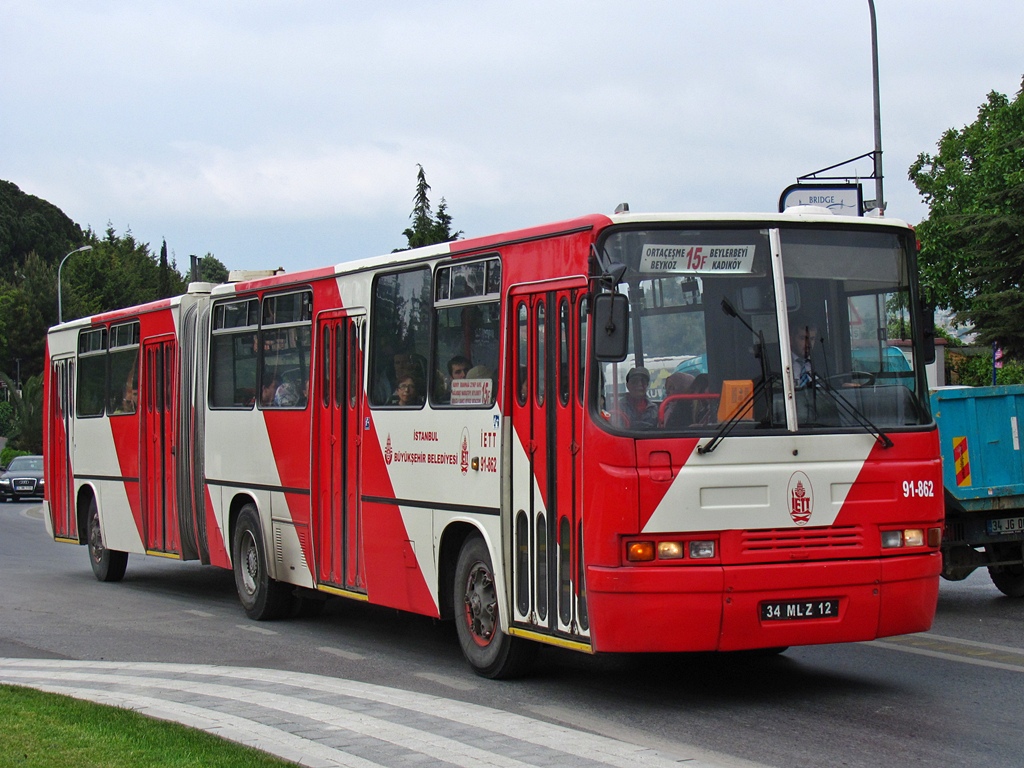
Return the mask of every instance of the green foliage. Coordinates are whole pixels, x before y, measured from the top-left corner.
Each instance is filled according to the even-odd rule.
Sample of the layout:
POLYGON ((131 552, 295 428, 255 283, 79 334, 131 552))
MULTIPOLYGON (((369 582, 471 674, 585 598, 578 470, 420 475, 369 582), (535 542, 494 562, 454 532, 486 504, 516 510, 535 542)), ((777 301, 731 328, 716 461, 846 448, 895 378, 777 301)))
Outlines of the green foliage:
POLYGON ((270 755, 178 724, 153 719, 127 709, 105 706, 27 688, 3 685, 0 689, 0 765, 30 768, 136 768, 140 766, 155 768, 268 768, 294 765, 270 755))
POLYGON ((34 455, 28 451, 16 449, 8 446, 5 446, 1 452, 0 450, 0 466, 7 467, 12 459, 18 456, 27 455, 34 455))
POLYGON ((0 180, 0 280, 11 280, 30 253, 37 253, 45 264, 56 265, 67 252, 83 242, 84 237, 81 228, 55 206, 46 201, 23 192, 14 183, 0 180))
POLYGON ((413 199, 414 207, 410 217, 414 223, 402 233, 407 238, 407 247, 395 251, 405 250, 454 240, 462 235, 462 231, 452 232, 452 217, 448 211, 446 200, 442 198, 435 216, 432 210, 428 193, 431 188, 426 179, 422 165, 418 165, 416 192, 413 199))
POLYGON ((210 253, 208 253, 199 260, 199 279, 203 282, 218 283, 223 283, 227 281, 229 272, 225 265, 210 253))
POLYGON ((950 129, 942 135, 936 155, 921 153, 909 170, 909 177, 929 207, 929 216, 916 228, 922 243, 920 258, 922 280, 930 299, 938 306, 955 310, 958 322, 973 324, 982 344, 997 342, 1012 356, 1024 356, 1024 84, 1014 100, 993 91, 979 110, 977 121, 960 130, 950 129))
POLYGON ((0 372, 0 378, 7 386, 10 393, 9 405, 13 407, 15 415, 14 420, 15 428, 8 436, 9 440, 8 445, 31 454, 42 454, 43 379, 41 374, 31 377, 23 382, 21 395, 16 391, 15 384, 6 374, 0 372))
POLYGON ((0 401, 0 436, 9 437, 16 428, 16 415, 14 407, 8 401, 0 401))
POLYGON ((56 269, 34 252, 26 258, 13 282, 0 281, 0 369, 17 369, 19 362, 22 373, 27 376, 41 373, 46 330, 56 319, 56 269))
MULTIPOLYGON (((947 349, 947 367, 950 375, 946 377, 949 383, 967 386, 991 386, 993 365, 991 353, 980 355, 972 355, 958 354, 947 349)), ((996 385, 1020 384, 1024 383, 1024 364, 1013 360, 1005 360, 1001 368, 996 369, 996 385)))
MULTIPOLYGON (((11 182, 0 180, 0 371, 20 369, 23 378, 42 373, 47 329, 58 322, 57 279, 60 270, 63 317, 65 321, 181 294, 186 289, 186 277, 180 274, 173 259, 164 262, 163 247, 158 255, 151 252, 148 244, 137 242, 130 231, 119 236, 109 224, 102 238, 90 229, 84 231, 51 203, 26 194, 11 182), (66 255, 86 243, 93 250, 80 252, 64 261, 66 255)), ((200 261, 201 279, 210 282, 224 282, 229 274, 223 264, 209 253, 200 261)))
POLYGON ((166 270, 162 270, 159 257, 151 253, 148 245, 137 241, 130 231, 119 236, 109 224, 104 239, 97 239, 90 230, 90 239, 93 249, 76 255, 66 262, 63 272, 63 317, 65 321, 120 308, 148 302, 182 293, 186 286, 185 278, 179 274, 174 263, 169 263, 166 270), (160 290, 161 282, 168 286, 166 290, 160 290))

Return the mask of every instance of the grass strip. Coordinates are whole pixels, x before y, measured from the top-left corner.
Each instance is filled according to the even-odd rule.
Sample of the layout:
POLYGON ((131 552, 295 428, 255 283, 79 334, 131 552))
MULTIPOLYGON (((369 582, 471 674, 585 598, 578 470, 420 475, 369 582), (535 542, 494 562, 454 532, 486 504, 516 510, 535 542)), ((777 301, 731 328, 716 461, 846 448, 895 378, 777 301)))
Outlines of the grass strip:
POLYGON ((0 765, 13 768, 172 768, 279 768, 293 764, 254 749, 237 744, 205 732, 145 716, 130 710, 107 706, 18 686, 0 685, 0 765))

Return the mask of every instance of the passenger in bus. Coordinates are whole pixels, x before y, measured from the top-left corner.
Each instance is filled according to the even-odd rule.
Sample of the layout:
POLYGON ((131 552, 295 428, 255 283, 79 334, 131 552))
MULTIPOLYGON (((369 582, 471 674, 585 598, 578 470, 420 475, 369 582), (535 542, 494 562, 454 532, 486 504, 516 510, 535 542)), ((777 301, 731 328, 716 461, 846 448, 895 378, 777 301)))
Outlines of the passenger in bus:
POLYGON ((472 366, 470 359, 463 355, 455 355, 449 360, 447 364, 450 380, 460 379, 465 379, 472 366))
POLYGON ((812 360, 813 347, 818 337, 818 330, 816 326, 803 321, 799 321, 791 324, 790 333, 793 361, 793 373, 795 385, 798 389, 808 386, 813 380, 815 375, 812 360))
POLYGON ((122 400, 119 406, 114 413, 123 414, 131 414, 136 412, 137 406, 137 392, 134 377, 131 377, 126 383, 124 388, 122 400))
POLYGON ((693 421, 693 411, 694 401, 686 399, 669 399, 674 395, 682 395, 691 394, 691 387, 695 377, 691 374, 683 372, 675 372, 667 377, 665 381, 666 402, 663 417, 663 426, 669 429, 682 429, 691 425, 693 421))
MULTIPOLYGON (((705 425, 716 420, 718 403, 715 399, 702 399, 694 400, 693 406, 692 421, 693 425, 705 425)), ((709 377, 707 373, 699 373, 694 378, 689 387, 689 393, 694 394, 708 394, 710 387, 709 377)))
POLYGON ((385 364, 382 370, 378 371, 372 400, 376 404, 389 404, 397 391, 398 384, 408 376, 424 382, 426 372, 425 359, 416 353, 399 352, 392 355, 390 365, 385 364))
POLYGON ((626 426, 636 429, 650 429, 657 426, 658 418, 658 406, 648 400, 646 392, 650 381, 650 372, 644 367, 633 367, 626 376, 627 393, 623 399, 623 412, 626 422, 626 426))
POLYGON ((407 406, 419 406, 423 404, 422 388, 413 376, 405 376, 399 381, 394 394, 389 402, 390 405, 407 406))
POLYGON ((265 371, 261 387, 260 404, 263 406, 272 406, 274 403, 274 399, 280 384, 280 380, 276 373, 265 371))
POLYGON ((442 385, 436 388, 437 392, 436 397, 437 401, 443 403, 451 403, 453 387, 452 382, 465 379, 472 365, 470 359, 463 355, 459 354, 450 358, 447 364, 447 369, 448 373, 447 377, 441 376, 439 371, 437 378, 442 379, 442 385))
POLYGON ((272 404, 277 407, 295 407, 300 405, 300 395, 298 387, 294 384, 289 382, 283 382, 275 391, 273 398, 272 404))

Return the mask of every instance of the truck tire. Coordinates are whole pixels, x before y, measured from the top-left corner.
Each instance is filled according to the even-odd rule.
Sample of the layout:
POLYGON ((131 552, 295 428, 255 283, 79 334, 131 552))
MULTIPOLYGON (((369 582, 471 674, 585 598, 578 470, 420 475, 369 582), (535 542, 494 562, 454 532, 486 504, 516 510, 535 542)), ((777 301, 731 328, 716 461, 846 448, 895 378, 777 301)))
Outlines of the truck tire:
POLYGON ((990 576, 995 586, 1006 596, 1017 598, 1024 597, 1024 563, 1019 562, 1024 552, 1020 543, 998 544, 986 545, 986 551, 991 561, 998 563, 1010 563, 1001 565, 992 565, 988 567, 990 576))
POLYGON ((1024 565, 1016 565, 1014 566, 993 566, 989 568, 989 574, 995 586, 1006 596, 1016 598, 1024 597, 1024 565))

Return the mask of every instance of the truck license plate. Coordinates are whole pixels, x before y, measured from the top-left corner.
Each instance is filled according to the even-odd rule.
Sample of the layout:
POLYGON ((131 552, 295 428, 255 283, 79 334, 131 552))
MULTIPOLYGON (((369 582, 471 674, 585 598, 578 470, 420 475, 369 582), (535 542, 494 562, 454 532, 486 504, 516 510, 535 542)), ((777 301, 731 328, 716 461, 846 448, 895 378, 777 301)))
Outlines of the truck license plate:
POLYGON ((837 617, 839 612, 839 599, 815 599, 813 600, 764 602, 760 604, 760 615, 762 621, 776 621, 814 619, 837 617))
POLYGON ((987 532, 990 535, 999 535, 1020 533, 1024 532, 1024 518, 1023 516, 995 519, 991 519, 986 522, 987 532))

